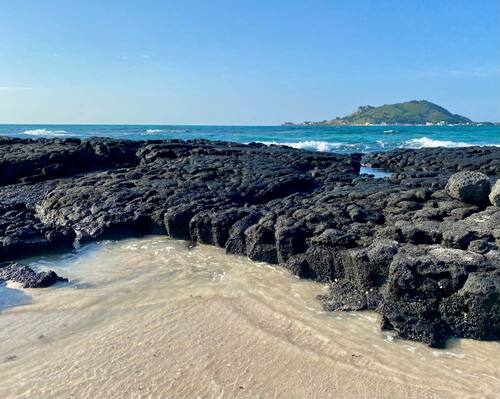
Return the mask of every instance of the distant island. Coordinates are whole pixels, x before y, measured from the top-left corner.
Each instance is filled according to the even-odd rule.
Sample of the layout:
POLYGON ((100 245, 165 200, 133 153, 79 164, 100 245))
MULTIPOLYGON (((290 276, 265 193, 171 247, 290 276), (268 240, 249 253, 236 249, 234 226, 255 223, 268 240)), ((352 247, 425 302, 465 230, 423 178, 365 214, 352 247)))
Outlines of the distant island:
MULTIPOLYGON (((453 114, 446 109, 440 106, 425 100, 414 100, 412 101, 393 104, 388 104, 376 107, 368 105, 359 107, 357 111, 349 115, 342 117, 337 117, 334 119, 315 122, 307 122, 297 123, 287 122, 283 125, 292 126, 296 125, 300 126, 311 125, 315 126, 320 125, 474 125, 479 124, 462 115, 453 114)), ((490 124, 487 121, 481 123, 490 124)))

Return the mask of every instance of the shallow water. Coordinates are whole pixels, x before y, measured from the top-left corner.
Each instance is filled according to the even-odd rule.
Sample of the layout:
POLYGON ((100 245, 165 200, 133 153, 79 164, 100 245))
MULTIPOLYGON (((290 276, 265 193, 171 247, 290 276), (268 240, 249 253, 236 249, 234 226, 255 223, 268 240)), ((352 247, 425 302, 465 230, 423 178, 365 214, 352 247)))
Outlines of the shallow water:
POLYGON ((382 179, 386 177, 389 177, 393 175, 393 173, 382 168, 374 168, 365 166, 361 166, 360 170, 360 174, 364 174, 371 175, 376 179, 382 179))
POLYGON ((218 248, 203 246, 188 249, 186 243, 161 236, 89 245, 70 254, 33 259, 31 264, 39 268, 51 268, 71 279, 70 283, 46 289, 29 290, 7 287, 14 302, 20 294, 32 296, 30 301, 19 306, 2 308, 0 315, 0 398, 6 398, 305 398, 495 398, 500 390, 500 347, 499 343, 462 340, 452 342, 447 350, 432 350, 420 344, 392 339, 391 335, 379 332, 377 315, 369 312, 351 313, 324 313, 315 297, 325 289, 324 285, 296 279, 283 269, 228 255, 218 248))

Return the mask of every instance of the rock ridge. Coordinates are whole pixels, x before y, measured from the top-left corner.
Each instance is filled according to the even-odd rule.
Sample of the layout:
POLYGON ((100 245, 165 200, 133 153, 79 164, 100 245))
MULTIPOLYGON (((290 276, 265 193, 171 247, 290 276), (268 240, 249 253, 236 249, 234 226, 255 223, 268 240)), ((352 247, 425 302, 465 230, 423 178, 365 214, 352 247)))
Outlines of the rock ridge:
POLYGON ((394 330, 397 336, 424 342, 441 348, 451 336, 484 339, 500 339, 500 209, 481 201, 466 201, 446 188, 450 177, 457 172, 481 172, 492 185, 500 176, 500 147, 472 147, 453 149, 398 150, 370 155, 321 153, 255 143, 243 144, 202 140, 125 141, 105 139, 45 139, 31 140, 0 138, 0 261, 12 261, 41 252, 66 249, 95 240, 157 234, 222 247, 227 253, 247 256, 251 259, 281 265, 300 277, 330 283, 330 293, 320 298, 327 310, 375 310, 382 315, 382 328, 394 330), (359 174, 361 162, 393 171, 392 177, 379 179, 359 174))

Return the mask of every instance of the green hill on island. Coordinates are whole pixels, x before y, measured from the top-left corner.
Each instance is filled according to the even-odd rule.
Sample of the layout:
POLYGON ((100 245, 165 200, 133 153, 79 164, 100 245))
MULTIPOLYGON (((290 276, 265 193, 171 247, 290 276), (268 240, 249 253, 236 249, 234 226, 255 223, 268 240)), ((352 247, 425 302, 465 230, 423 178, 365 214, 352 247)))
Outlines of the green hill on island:
MULTIPOLYGON (((444 108, 428 101, 422 100, 415 100, 407 102, 383 105, 376 107, 367 105, 359 107, 357 111, 347 116, 318 122, 305 122, 300 125, 354 125, 407 124, 411 125, 430 124, 464 124, 473 123, 471 120, 463 116, 451 113, 444 108)), ((293 125, 293 123, 286 122, 287 125, 293 125)))

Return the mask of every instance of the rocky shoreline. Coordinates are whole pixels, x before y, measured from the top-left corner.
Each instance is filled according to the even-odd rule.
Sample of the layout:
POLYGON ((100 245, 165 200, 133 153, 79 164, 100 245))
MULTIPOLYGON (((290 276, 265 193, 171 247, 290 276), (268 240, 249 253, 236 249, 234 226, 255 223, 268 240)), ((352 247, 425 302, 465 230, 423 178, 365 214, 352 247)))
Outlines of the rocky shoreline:
POLYGON ((30 287, 57 281, 57 276, 38 275, 12 262, 47 251, 65 250, 90 241, 164 233, 172 237, 222 247, 230 254, 245 255, 251 259, 284 266, 300 277, 330 282, 330 293, 320 297, 326 310, 351 310, 374 309, 382 315, 382 328, 394 330, 398 336, 442 348, 451 336, 493 340, 500 339, 500 228, 499 185, 494 183, 500 176, 500 147, 437 148, 416 150, 398 150, 366 156, 320 153, 252 143, 248 145, 200 140, 124 141, 97 138, 84 141, 77 139, 36 139, 0 138, 0 279, 14 279, 30 287), (392 177, 380 179, 358 174, 362 164, 392 171, 392 177))

